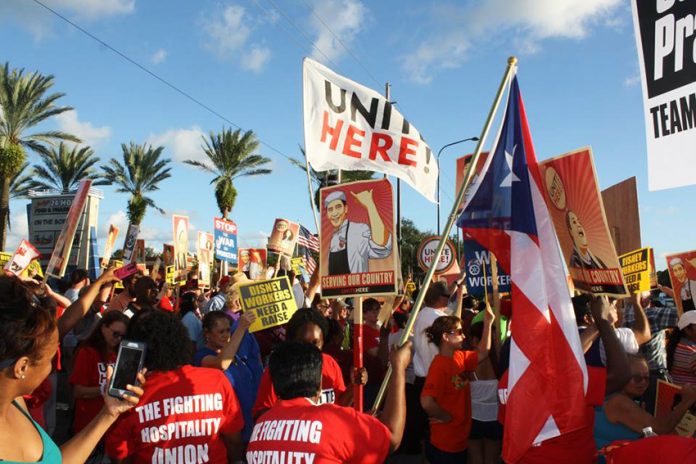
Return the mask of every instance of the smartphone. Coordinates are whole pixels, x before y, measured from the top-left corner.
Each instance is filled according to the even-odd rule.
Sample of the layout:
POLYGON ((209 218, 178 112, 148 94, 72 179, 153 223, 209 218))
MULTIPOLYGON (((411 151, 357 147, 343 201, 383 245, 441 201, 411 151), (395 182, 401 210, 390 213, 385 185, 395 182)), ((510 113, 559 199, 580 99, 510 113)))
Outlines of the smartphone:
POLYGON ((127 384, 133 385, 137 385, 137 374, 142 370, 146 349, 146 344, 141 342, 127 341, 125 340, 120 343, 117 359, 108 389, 108 394, 113 397, 121 399, 123 394, 134 394, 126 389, 127 384))
POLYGON ((135 274, 138 270, 136 263, 131 263, 115 270, 114 275, 121 280, 122 280, 131 275, 135 274))

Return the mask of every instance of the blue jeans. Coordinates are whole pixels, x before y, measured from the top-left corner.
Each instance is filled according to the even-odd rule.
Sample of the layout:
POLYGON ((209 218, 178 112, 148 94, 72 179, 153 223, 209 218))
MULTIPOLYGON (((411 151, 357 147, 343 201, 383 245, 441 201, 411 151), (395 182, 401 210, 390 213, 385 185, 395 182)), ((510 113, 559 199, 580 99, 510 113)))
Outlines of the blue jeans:
POLYGON ((459 452, 448 452, 440 450, 427 441, 425 445, 425 454, 430 464, 465 464, 467 461, 467 454, 466 450, 459 452))

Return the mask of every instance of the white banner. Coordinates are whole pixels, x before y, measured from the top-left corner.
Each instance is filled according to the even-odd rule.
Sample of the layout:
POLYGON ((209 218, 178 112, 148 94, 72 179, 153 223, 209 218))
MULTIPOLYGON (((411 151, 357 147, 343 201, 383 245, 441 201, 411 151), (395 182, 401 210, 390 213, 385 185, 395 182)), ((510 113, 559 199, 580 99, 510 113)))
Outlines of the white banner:
POLYGON ((648 161, 648 190, 657 190, 695 184, 696 178, 696 56, 694 52, 696 0, 632 0, 635 33, 641 69, 648 161))
POLYGON ((420 134, 385 97, 373 90, 335 73, 328 68, 307 57, 303 63, 303 92, 305 147, 309 162, 318 172, 333 169, 374 171, 393 175, 403 180, 431 201, 435 202, 438 173, 437 161, 420 134))

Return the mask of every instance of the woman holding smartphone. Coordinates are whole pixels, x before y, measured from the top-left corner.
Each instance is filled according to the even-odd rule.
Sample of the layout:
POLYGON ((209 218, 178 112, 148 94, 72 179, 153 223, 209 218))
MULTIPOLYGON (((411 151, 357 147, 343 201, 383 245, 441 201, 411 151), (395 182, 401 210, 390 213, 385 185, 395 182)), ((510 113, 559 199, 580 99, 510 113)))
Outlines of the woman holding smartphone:
POLYGON ((106 382, 106 375, 107 367, 115 363, 119 346, 127 329, 128 319, 123 313, 116 311, 111 311, 104 314, 88 338, 79 345, 76 352, 74 368, 69 378, 69 382, 73 387, 73 395, 75 399, 75 418, 73 424, 73 433, 79 432, 98 414, 104 404, 101 393, 102 389, 106 382))
MULTIPOLYGON (((134 394, 120 399, 104 396, 104 405, 95 418, 81 431, 59 448, 44 430, 35 423, 28 413, 22 397, 31 393, 51 372, 51 362, 58 348, 58 325, 53 315, 41 305, 26 284, 17 278, 8 276, 0 276, 0 460, 6 463, 27 462, 56 463, 84 463, 105 433, 121 413, 135 406, 144 392, 140 387, 128 386, 128 390, 134 394)), ((109 368, 106 375, 108 381, 113 371, 109 368)), ((144 384, 145 378, 138 374, 138 380, 144 384)))

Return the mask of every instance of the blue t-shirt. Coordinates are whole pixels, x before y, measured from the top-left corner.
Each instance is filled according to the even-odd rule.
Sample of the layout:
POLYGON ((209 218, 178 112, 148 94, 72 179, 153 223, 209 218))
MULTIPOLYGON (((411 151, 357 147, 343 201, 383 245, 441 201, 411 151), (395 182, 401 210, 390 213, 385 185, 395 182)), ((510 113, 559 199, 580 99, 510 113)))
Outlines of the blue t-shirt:
MULTIPOLYGON (((242 434, 243 441, 248 442, 251 435, 253 424, 252 409, 255 402, 263 370, 258 343, 253 335, 245 333, 234 360, 224 372, 234 389, 240 403, 244 418, 245 424, 242 434)), ((194 357, 194 366, 200 366, 203 358, 210 355, 216 356, 217 352, 211 348, 203 347, 197 351, 194 357)), ((232 324, 232 333, 237 328, 238 322, 232 324)))

